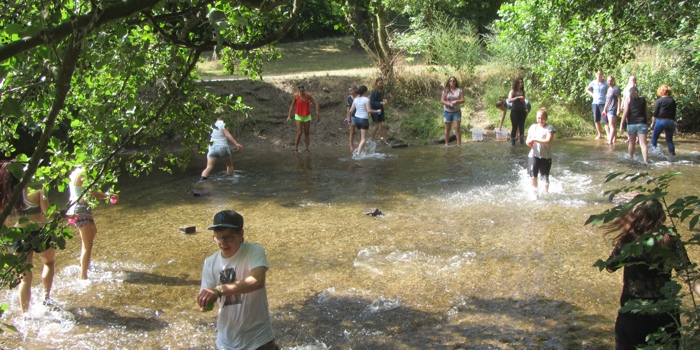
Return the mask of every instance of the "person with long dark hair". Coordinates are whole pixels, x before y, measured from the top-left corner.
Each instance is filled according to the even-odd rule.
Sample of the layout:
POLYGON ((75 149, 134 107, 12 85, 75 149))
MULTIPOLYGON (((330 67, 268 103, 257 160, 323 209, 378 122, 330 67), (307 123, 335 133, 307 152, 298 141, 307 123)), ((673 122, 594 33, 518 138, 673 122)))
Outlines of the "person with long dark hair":
MULTIPOLYGON (((665 298, 662 289, 667 282, 671 281, 671 272, 662 268, 671 259, 680 259, 673 265, 681 266, 688 261, 686 252, 677 240, 667 233, 656 232, 666 219, 666 215, 662 205, 657 199, 638 202, 631 210, 605 226, 606 234, 617 234, 613 239, 613 250, 608 259, 606 269, 610 272, 617 271, 624 263, 623 274, 623 287, 620 299, 620 306, 623 307, 629 300, 640 300, 649 303, 661 301, 665 298), (624 246, 631 244, 642 244, 634 241, 648 233, 654 233, 662 237, 655 237, 653 246, 644 248, 642 253, 621 257, 624 246)), ((618 312, 615 328, 616 349, 634 349, 647 343, 646 339, 648 335, 661 331, 669 334, 673 338, 679 337, 678 331, 680 310, 676 309, 671 312, 646 313, 618 312)))
POLYGON ((348 118, 352 116, 355 127, 360 130, 361 139, 356 150, 354 151, 353 155, 361 155, 367 139, 367 135, 369 127, 369 117, 370 113, 375 113, 380 111, 371 109, 370 100, 365 95, 369 89, 364 85, 360 85, 357 90, 357 95, 347 113, 348 118))
POLYGON ((304 85, 298 85, 298 92, 293 95, 288 114, 287 121, 290 122, 293 112, 296 126, 296 133, 294 141, 294 152, 298 152, 298 149, 302 134, 304 134, 305 150, 307 152, 309 151, 310 135, 310 124, 312 119, 311 108, 311 104, 315 105, 316 119, 316 123, 320 122, 321 118, 319 112, 319 106, 318 104, 310 93, 306 91, 304 85))
POLYGON ((509 93, 507 101, 512 105, 510 115, 512 127, 511 134, 511 145, 515 147, 516 138, 519 134, 519 140, 522 146, 525 140, 524 133, 525 122, 527 115, 527 107, 525 101, 524 83, 522 77, 517 77, 512 84, 512 88, 509 93))
POLYGON ((445 145, 448 146, 450 137, 450 130, 454 125, 454 130, 456 137, 457 145, 461 147, 461 131, 460 127, 462 114, 461 111, 461 104, 464 103, 464 96, 462 91, 459 87, 459 84, 455 76, 451 76, 445 84, 441 98, 441 103, 443 106, 443 117, 445 124, 445 145))
MULTIPOLYGON (((50 234, 44 230, 47 219, 44 214, 49 207, 49 203, 43 189, 37 189, 25 188, 22 192, 20 199, 13 207, 11 216, 15 219, 15 227, 32 229, 29 235, 16 242, 13 247, 13 251, 21 257, 26 255, 26 263, 33 264, 34 253, 37 253, 43 264, 42 283, 44 290, 44 305, 51 306, 50 296, 55 272, 55 250, 52 246, 52 240, 50 234)), ((12 163, 4 160, 0 166, 0 208, 4 208, 8 203, 14 187, 21 181, 11 173, 7 167, 12 163)), ((31 287, 33 280, 33 270, 27 270, 22 273, 21 281, 19 285, 19 303, 23 313, 29 309, 31 297, 31 287)), ((4 224, 8 225, 9 217, 4 224)))
POLYGON ((375 79, 374 89, 371 91, 369 99, 371 108, 379 112, 372 112, 371 116, 373 123, 371 134, 371 138, 374 140, 378 129, 381 127, 382 130, 380 140, 384 142, 388 142, 387 135, 386 121, 385 106, 389 103, 385 97, 385 92, 384 90, 385 86, 382 76, 375 79))
MULTIPOLYGON (((353 119, 354 115, 351 115, 346 117, 344 121, 345 125, 349 125, 349 146, 351 154, 354 150, 354 139, 356 128, 355 124, 353 119)), ((348 111, 349 112, 353 104, 354 100, 357 96, 357 86, 353 85, 348 88, 348 94, 346 101, 346 115, 348 111)))

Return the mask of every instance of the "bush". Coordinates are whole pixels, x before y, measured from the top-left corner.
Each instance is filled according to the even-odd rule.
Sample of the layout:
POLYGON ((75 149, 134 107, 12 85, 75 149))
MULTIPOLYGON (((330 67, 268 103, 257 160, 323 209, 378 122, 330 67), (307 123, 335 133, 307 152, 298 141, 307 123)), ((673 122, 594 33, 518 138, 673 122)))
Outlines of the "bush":
POLYGON ((398 128, 400 133, 405 136, 424 140, 431 140, 436 139, 444 132, 444 125, 441 113, 442 109, 441 105, 437 99, 424 99, 413 101, 415 102, 406 114, 401 117, 398 128))
POLYGON ((474 67, 481 61, 483 53, 482 42, 474 25, 470 23, 459 23, 456 19, 437 11, 430 22, 421 16, 413 17, 410 32, 395 35, 395 46, 411 55, 423 55, 429 64, 435 64, 441 66, 450 67, 456 70, 472 71, 474 67))

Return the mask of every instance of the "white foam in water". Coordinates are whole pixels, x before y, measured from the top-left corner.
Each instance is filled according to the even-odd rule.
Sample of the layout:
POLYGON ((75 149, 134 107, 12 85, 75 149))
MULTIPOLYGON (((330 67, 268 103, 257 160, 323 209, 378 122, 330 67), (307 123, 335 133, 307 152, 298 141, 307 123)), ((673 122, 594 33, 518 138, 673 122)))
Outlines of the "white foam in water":
POLYGON ((550 183, 548 193, 543 193, 544 182, 540 178, 538 189, 534 189, 527 169, 516 165, 512 172, 517 176, 517 180, 503 183, 493 184, 488 183, 471 188, 464 192, 458 191, 447 194, 437 194, 437 199, 443 202, 461 202, 467 205, 486 203, 492 205, 503 205, 518 204, 523 202, 542 201, 554 201, 561 205, 570 206, 579 206, 585 204, 585 200, 579 199, 589 193, 594 182, 590 174, 575 173, 566 168, 557 168, 556 176, 550 175, 550 183))
POLYGON ((367 306, 367 311, 371 313, 375 313, 379 312, 392 310, 398 308, 401 304, 399 299, 394 299, 384 298, 383 296, 373 300, 371 304, 367 306))
POLYGON ((289 350, 326 350, 331 348, 326 345, 326 344, 317 340, 316 340, 314 344, 308 344, 296 346, 287 348, 289 350))
POLYGON ((443 273, 454 273, 462 267, 472 264, 476 254, 475 252, 466 252, 454 250, 442 249, 443 255, 430 255, 423 251, 403 251, 388 247, 372 246, 359 251, 354 262, 355 268, 365 268, 378 275, 383 275, 385 270, 397 274, 414 274, 418 271, 437 271, 443 273))

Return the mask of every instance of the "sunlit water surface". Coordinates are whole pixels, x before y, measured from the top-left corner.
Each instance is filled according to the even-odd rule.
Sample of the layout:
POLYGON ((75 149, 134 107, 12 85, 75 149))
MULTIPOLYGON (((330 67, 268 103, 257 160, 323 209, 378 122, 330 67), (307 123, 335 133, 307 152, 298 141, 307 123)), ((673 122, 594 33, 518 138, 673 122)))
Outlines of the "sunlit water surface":
MULTIPOLYGON (((621 273, 598 272, 592 265, 597 259, 607 257, 612 246, 599 229, 582 225, 589 216, 611 207, 603 193, 621 183, 603 184, 604 175, 611 171, 683 172, 672 188, 674 196, 698 193, 700 150, 698 143, 684 140, 677 144, 679 156, 672 160, 657 151, 651 153, 651 167, 626 159, 625 144, 613 148, 588 140, 555 140, 550 194, 531 192, 526 169, 528 148, 490 140, 466 143, 461 147, 428 146, 393 149, 378 145, 373 153, 354 159, 344 147, 315 148, 309 153, 293 153, 286 149, 249 149, 234 154, 235 177, 225 177, 222 168, 205 184, 196 183, 204 159, 186 171, 170 175, 161 173, 121 181, 121 201, 115 206, 101 205, 94 211, 99 230, 88 282, 78 280, 79 239, 74 239, 57 256, 57 272, 52 297, 61 308, 50 310, 41 305, 39 277, 35 278, 33 306, 27 315, 20 314, 15 291, 1 291, 10 308, 2 321, 17 326, 20 333, 5 332, 3 347, 29 349, 211 349, 215 336, 215 313, 201 313, 195 303, 204 258, 218 249, 206 229, 216 211, 235 208, 246 217, 246 239, 264 245, 270 265, 267 286, 277 343, 285 349, 610 349, 613 343, 613 327, 621 285, 621 273), (178 227, 196 225, 197 234, 179 234, 178 227), (384 215, 375 217, 364 215, 371 208, 378 208, 384 215)), ((690 251, 691 258, 700 259, 700 251, 690 251)))

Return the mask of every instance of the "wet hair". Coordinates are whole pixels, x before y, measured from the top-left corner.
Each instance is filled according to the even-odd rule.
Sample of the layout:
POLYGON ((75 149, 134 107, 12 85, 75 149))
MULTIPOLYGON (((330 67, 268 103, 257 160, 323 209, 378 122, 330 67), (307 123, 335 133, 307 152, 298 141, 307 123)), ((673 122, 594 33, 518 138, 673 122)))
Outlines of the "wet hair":
MULTIPOLYGON (((658 200, 654 199, 640 202, 634 206, 631 210, 602 227, 606 230, 605 235, 613 233, 618 233, 613 239, 613 245, 620 246, 627 244, 633 241, 643 235, 650 232, 664 223, 667 218, 662 205, 658 200)), ((671 243, 671 238, 667 233, 660 240, 661 246, 670 247, 671 243)), ((634 197, 638 199, 641 195, 634 197)))
POLYGON ((360 85, 356 90, 358 96, 363 96, 368 90, 368 88, 364 85, 360 85))
MULTIPOLYGON (((3 209, 8 203, 12 194, 13 189, 20 181, 20 179, 14 176, 7 168, 12 162, 10 161, 2 161, 0 165, 0 209, 3 209)), ((16 214, 18 213, 22 213, 23 209, 24 197, 24 191, 22 191, 22 194, 19 200, 17 201, 12 209, 12 213, 16 214)))
POLYGON ((662 84, 657 90, 657 95, 661 97, 669 95, 668 96, 672 95, 671 94, 671 87, 666 84, 662 84))
POLYGON ((503 99, 498 99, 495 105, 495 107, 501 110, 503 110, 507 109, 507 104, 505 100, 503 99))
POLYGON ((537 114, 539 114, 541 113, 544 118, 547 119, 548 119, 548 113, 546 108, 544 106, 537 111, 537 114))
POLYGON ((454 76, 450 76, 447 80, 445 84, 444 91, 448 91, 450 87, 450 80, 454 79, 455 81, 455 87, 458 88, 459 88, 459 84, 458 79, 454 76))
POLYGON ((524 94, 525 91, 523 78, 519 77, 515 78, 512 84, 512 89, 513 91, 517 91, 518 86, 518 82, 519 82, 523 83, 523 85, 522 90, 524 94))

